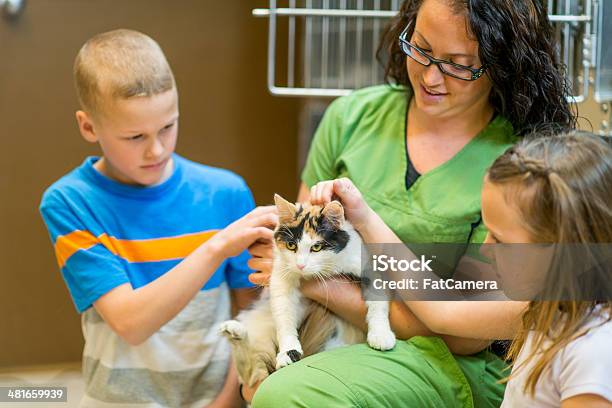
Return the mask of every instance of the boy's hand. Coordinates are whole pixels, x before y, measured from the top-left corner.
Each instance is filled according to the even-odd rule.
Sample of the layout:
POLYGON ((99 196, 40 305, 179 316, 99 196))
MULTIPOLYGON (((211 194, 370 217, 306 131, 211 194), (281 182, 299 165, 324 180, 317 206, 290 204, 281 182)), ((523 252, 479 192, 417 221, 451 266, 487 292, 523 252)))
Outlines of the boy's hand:
POLYGON ((208 241, 215 249, 221 257, 226 258, 236 256, 257 242, 273 242, 273 233, 272 229, 277 225, 278 221, 277 211, 275 206, 264 206, 255 209, 217 233, 208 241))
POLYGON ((347 220, 351 222, 358 231, 367 224, 373 212, 364 200, 362 195, 349 178, 341 178, 339 179, 320 182, 311 188, 310 195, 310 202, 314 205, 324 205, 330 202, 333 198, 337 197, 343 206, 347 220))

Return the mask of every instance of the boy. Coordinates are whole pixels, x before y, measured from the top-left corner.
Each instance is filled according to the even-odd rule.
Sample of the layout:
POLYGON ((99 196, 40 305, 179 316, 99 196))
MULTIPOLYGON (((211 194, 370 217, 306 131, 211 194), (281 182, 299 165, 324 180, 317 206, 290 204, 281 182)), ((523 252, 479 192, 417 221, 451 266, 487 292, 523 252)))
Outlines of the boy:
POLYGON ((82 364, 87 389, 82 406, 104 406, 126 404, 130 406, 204 406, 212 401, 211 406, 229 407, 239 405, 237 377, 232 366, 229 371, 229 346, 217 335, 215 325, 230 317, 230 299, 228 287, 232 289, 233 306, 246 306, 256 294, 248 280, 245 249, 258 240, 272 240, 272 231, 264 226, 276 223, 272 207, 259 208, 249 213, 254 205, 250 191, 242 179, 231 172, 194 163, 174 154, 178 130, 178 97, 173 74, 159 45, 146 35, 131 30, 116 30, 93 37, 79 50, 74 69, 76 87, 82 110, 75 112, 80 132, 87 141, 99 144, 103 153, 101 158, 90 157, 80 166, 53 184, 44 194, 40 209, 51 236, 60 268, 76 307, 81 314, 85 344, 82 364))

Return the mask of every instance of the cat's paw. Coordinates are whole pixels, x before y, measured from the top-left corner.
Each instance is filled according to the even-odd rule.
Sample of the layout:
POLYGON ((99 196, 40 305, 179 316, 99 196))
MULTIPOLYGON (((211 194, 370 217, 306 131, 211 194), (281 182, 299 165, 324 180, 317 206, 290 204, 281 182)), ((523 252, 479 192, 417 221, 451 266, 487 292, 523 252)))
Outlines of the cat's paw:
POLYGON ((392 349, 395 346, 396 340, 394 333, 390 330, 385 331, 380 331, 374 332, 372 331, 368 332, 367 339, 369 346, 375 349, 383 351, 392 349))
POLYGON ((241 322, 234 320, 229 320, 222 323, 219 328, 219 334, 225 336, 228 340, 233 341, 240 341, 246 339, 247 333, 245 326, 241 322))
POLYGON ((281 352, 277 354, 276 363, 276 368, 277 370, 298 361, 302 358, 304 352, 293 349, 286 352, 281 352))

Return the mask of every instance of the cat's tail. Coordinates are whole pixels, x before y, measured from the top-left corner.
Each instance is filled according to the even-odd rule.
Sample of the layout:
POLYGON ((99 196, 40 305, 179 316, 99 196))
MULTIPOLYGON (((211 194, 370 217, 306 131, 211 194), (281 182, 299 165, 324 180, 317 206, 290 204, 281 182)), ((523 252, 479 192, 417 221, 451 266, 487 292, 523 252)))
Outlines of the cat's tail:
POLYGON ((310 302, 305 315, 306 316, 298 332, 305 356, 308 356, 322 351, 329 339, 337 335, 337 317, 330 312, 326 307, 316 302, 310 302))

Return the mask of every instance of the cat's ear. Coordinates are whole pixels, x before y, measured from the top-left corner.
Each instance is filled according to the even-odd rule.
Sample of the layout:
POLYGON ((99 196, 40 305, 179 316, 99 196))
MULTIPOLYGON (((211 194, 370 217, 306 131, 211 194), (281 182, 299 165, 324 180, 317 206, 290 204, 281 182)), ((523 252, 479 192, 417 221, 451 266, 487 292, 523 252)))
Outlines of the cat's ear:
POLYGON ((327 204, 322 210, 322 214, 335 228, 339 228, 344 220, 344 211, 342 206, 339 201, 334 200, 327 204))
POLYGON ((279 195, 275 193, 274 199, 279 215, 279 223, 286 223, 294 220, 295 215, 296 211, 296 206, 292 203, 286 200, 279 195))

